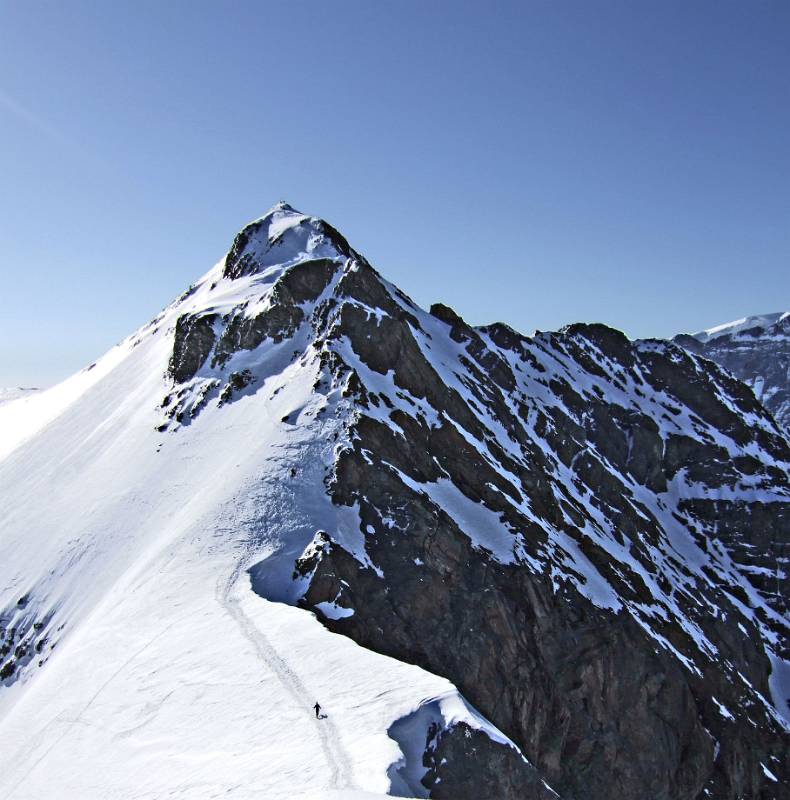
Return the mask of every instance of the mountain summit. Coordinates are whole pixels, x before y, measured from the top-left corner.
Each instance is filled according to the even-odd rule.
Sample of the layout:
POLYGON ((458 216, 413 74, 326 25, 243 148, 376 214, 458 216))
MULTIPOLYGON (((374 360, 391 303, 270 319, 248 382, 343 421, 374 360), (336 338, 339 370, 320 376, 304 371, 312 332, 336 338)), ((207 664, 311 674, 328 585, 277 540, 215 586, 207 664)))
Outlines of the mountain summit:
POLYGON ((7 798, 47 797, 53 784, 67 797, 211 797, 237 790, 241 796, 287 797, 584 798, 588 800, 790 798, 790 646, 787 601, 790 527, 790 444, 750 389, 711 361, 668 341, 633 342, 607 326, 580 324, 527 338, 501 323, 474 329, 445 305, 423 310, 383 277, 330 224, 280 203, 237 235, 226 257, 155 319, 59 388, 0 405, 2 513, 0 712, 0 783, 7 798))
POLYGON ((223 277, 234 278, 259 273, 276 266, 285 267, 304 260, 324 258, 353 257, 364 262, 362 257, 352 251, 345 239, 327 223, 319 218, 307 216, 297 211, 285 202, 279 202, 262 217, 246 226, 236 237, 224 263, 223 277))

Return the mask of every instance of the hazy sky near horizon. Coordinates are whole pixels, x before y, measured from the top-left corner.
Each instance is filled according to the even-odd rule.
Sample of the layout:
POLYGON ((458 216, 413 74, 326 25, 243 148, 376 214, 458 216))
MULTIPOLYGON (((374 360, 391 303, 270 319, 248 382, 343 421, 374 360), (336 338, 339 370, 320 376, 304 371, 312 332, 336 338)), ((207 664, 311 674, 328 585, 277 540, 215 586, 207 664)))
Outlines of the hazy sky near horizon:
POLYGON ((645 2, 598 0, 505 3, 343 2, 11 2, 0 0, 0 386, 49 385, 89 363, 156 313, 224 254, 238 229, 280 199, 331 222, 390 279, 422 305, 442 300, 475 325, 500 319, 527 333, 576 321, 603 321, 639 338, 704 328, 742 316, 790 308, 790 2, 645 2))

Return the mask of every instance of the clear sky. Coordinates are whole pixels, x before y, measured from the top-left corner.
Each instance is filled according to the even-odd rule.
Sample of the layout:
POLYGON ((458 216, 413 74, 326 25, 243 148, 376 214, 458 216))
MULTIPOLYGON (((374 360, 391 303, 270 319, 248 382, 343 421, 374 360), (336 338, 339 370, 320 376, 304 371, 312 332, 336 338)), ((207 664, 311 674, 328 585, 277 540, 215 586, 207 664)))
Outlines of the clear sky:
POLYGON ((441 299, 474 324, 502 320, 527 333, 581 320, 607 322, 633 337, 664 336, 790 306, 790 2, 592 0, 506 3, 366 2, 109 2, 0 0, 0 386, 49 384, 82 367, 151 317, 224 254, 238 229, 280 199, 330 221, 389 278, 424 306, 441 299))

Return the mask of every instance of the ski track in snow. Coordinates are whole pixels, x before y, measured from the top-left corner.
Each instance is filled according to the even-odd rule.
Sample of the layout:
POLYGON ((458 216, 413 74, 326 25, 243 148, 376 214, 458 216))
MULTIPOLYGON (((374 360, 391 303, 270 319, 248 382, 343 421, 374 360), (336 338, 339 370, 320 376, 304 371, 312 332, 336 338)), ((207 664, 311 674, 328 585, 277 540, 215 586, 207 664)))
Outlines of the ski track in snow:
MULTIPOLYGON (((303 709, 307 717, 312 720, 314 713, 308 698, 307 690, 298 675, 283 656, 275 649, 269 640, 252 619, 246 615, 236 593, 239 582, 245 572, 243 559, 237 565, 227 580, 218 582, 217 599, 238 626, 243 635, 252 643, 261 660, 277 677, 294 700, 297 706, 303 709)), ((326 716, 320 720, 316 720, 318 737, 332 775, 332 789, 356 789, 351 780, 352 771, 349 758, 341 743, 338 730, 330 718, 326 716)))

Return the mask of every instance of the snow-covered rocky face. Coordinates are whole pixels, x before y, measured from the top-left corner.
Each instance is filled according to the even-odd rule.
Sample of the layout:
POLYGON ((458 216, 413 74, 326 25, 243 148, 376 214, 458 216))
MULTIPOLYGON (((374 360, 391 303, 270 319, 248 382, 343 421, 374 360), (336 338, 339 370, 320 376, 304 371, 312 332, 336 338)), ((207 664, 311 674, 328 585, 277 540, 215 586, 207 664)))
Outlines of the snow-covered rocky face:
POLYGON ((692 351, 712 360, 724 367, 753 389, 757 398, 771 413, 784 431, 786 436, 790 436, 790 312, 778 312, 771 314, 747 317, 691 335, 680 334, 675 340, 692 351))
POLYGON ((361 792, 419 797, 727 798, 771 791, 787 782, 788 570, 790 447, 773 419, 747 388, 710 362, 666 341, 633 342, 603 325, 577 325, 527 338, 500 324, 474 329, 443 305, 424 311, 382 277, 327 223, 280 204, 238 234, 227 256, 164 312, 84 372, 43 394, 0 406, 0 486, 6 487, 0 523, 3 651, 0 726, 12 744, 3 758, 0 783, 10 797, 34 796, 55 778, 76 797, 214 796, 235 785, 267 797, 334 797, 361 792), (329 716, 315 720, 316 699, 329 716))

